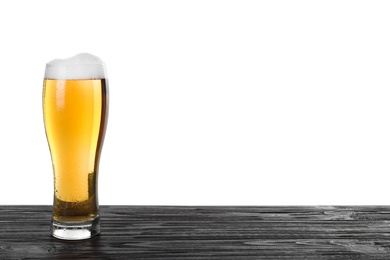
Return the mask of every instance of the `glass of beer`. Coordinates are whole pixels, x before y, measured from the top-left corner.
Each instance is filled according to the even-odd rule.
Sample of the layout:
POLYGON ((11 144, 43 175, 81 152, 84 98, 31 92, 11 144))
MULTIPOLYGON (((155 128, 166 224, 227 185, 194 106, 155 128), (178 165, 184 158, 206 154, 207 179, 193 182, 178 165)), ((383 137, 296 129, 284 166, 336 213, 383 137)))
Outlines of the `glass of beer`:
POLYGON ((99 162, 108 116, 108 84, 105 65, 100 58, 87 53, 83 53, 67 59, 56 59, 46 64, 43 88, 43 109, 45 129, 50 151, 54 174, 54 199, 51 232, 54 237, 67 240, 77 240, 90 238, 100 233, 100 223, 97 186, 99 162))

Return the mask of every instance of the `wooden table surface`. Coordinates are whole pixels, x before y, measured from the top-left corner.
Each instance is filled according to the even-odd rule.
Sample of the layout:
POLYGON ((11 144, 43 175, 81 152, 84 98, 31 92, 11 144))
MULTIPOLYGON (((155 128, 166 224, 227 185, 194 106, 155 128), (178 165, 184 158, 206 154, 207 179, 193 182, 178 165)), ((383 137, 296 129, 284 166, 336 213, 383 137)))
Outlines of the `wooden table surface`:
POLYGON ((390 259, 390 206, 262 206, 258 207, 234 206, 207 207, 193 206, 101 206, 101 235, 89 240, 70 242, 56 239, 50 236, 51 206, 21 206, 0 206, 0 259, 189 259, 193 260, 206 259, 367 259, 390 259))

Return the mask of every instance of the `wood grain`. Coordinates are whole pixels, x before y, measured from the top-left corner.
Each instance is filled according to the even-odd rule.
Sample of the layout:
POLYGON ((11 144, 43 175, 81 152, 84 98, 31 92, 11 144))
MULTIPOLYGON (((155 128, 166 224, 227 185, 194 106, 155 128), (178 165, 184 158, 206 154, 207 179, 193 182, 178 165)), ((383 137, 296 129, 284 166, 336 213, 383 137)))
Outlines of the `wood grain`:
POLYGON ((101 206, 102 234, 94 239, 72 242, 58 240, 50 236, 51 206, 0 206, 0 259, 186 259, 190 260, 207 259, 361 259, 390 259, 390 207, 382 206, 322 206, 226 207, 152 206, 101 206))

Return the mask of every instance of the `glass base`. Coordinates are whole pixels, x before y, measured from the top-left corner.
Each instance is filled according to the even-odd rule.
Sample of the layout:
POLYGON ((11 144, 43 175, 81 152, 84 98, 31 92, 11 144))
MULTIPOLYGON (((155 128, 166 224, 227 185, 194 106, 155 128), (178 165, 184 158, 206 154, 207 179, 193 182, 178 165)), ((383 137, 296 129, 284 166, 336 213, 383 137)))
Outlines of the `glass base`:
POLYGON ((95 220, 83 222, 60 222, 53 219, 52 221, 51 230, 52 235, 56 238, 66 240, 80 240, 92 238, 100 233, 100 218, 99 216, 94 219, 95 220))

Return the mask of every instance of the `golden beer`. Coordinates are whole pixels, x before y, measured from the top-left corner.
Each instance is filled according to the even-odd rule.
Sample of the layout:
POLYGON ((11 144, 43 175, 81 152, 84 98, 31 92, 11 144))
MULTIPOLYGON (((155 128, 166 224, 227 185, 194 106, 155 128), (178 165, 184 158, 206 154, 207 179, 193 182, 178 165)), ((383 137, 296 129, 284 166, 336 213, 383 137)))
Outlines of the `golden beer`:
POLYGON ((55 180, 55 198, 53 216, 57 221, 84 221, 94 219, 98 214, 97 198, 96 189, 99 160, 106 123, 106 85, 104 79, 79 80, 57 80, 45 79, 43 96, 44 116, 47 138, 49 143, 54 170, 55 180))
POLYGON ((99 161, 105 132, 108 113, 108 90, 106 78, 91 78, 73 79, 68 75, 69 79, 45 78, 43 88, 43 104, 44 120, 47 139, 49 144, 54 174, 54 195, 52 232, 55 237, 66 239, 79 239, 88 238, 100 232, 99 208, 98 203, 97 184, 99 161), (84 225, 87 231, 79 228, 84 225))

